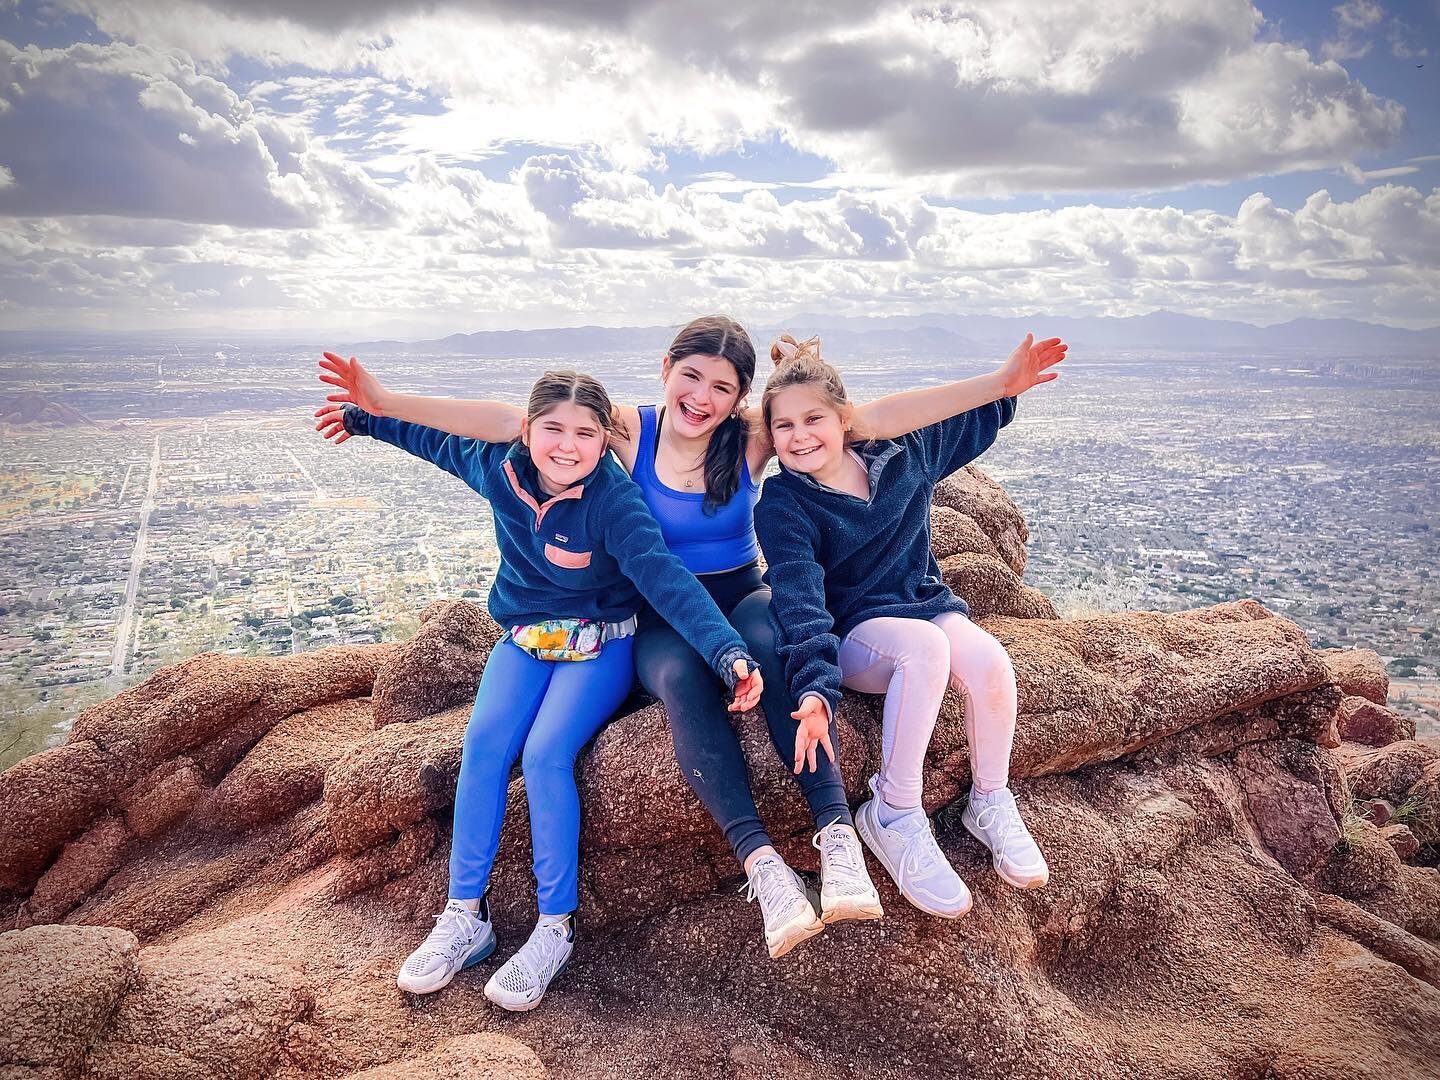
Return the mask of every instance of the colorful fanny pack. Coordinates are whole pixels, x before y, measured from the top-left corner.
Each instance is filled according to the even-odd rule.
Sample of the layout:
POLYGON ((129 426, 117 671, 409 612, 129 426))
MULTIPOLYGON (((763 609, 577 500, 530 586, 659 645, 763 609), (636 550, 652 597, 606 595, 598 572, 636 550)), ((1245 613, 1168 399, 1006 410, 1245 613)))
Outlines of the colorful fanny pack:
POLYGON ((535 658, 550 661, 586 661, 598 657, 605 642, 631 636, 636 632, 637 620, 633 615, 628 621, 607 623, 583 618, 567 618, 551 619, 532 624, 512 626, 508 637, 518 647, 535 658))

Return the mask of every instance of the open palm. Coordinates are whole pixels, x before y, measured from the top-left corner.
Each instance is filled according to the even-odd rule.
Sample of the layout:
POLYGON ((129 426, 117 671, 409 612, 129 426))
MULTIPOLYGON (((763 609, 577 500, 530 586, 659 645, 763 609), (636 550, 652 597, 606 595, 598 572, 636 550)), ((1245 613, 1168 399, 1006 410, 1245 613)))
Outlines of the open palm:
POLYGON ((353 403, 373 415, 384 415, 383 404, 386 392, 378 380, 365 369, 358 360, 353 357, 347 360, 332 352, 325 352, 319 365, 323 372, 318 376, 321 382, 340 388, 340 392, 327 395, 326 401, 342 403, 353 403))
POLYGON ((1032 334, 1027 334, 1026 338, 1016 347, 999 371, 1005 396, 1016 396, 1035 386, 1059 378, 1059 373, 1050 369, 1064 360, 1068 346, 1058 337, 1035 342, 1032 334))

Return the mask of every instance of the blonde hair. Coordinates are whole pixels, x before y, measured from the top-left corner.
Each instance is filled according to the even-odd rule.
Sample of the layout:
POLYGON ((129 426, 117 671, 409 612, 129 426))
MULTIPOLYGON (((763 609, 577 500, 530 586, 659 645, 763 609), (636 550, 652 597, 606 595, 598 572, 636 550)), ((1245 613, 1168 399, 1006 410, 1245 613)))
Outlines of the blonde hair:
MULTIPOLYGON (((854 407, 848 396, 839 372, 821 357, 819 336, 799 341, 788 335, 783 335, 771 345, 770 354, 775 367, 762 392, 761 410, 766 432, 770 428, 773 397, 782 391, 795 386, 808 386, 815 390, 827 404, 846 420, 853 416, 854 407)), ((866 442, 866 437, 858 433, 853 425, 847 430, 847 442, 866 442)))

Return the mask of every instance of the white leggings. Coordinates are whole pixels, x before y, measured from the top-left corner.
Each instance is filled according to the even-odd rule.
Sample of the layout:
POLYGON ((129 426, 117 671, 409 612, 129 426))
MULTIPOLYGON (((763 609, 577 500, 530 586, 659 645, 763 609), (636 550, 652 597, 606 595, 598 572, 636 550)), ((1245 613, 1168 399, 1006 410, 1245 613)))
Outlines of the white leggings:
POLYGON ((1017 709, 1016 681, 1010 658, 999 641, 959 613, 945 612, 932 619, 878 618, 859 623, 844 639, 838 651, 844 686, 866 693, 884 694, 882 760, 877 786, 879 795, 891 806, 901 810, 921 805, 923 762, 947 684, 953 685, 964 698, 964 718, 975 788, 985 793, 1007 786, 1017 709))

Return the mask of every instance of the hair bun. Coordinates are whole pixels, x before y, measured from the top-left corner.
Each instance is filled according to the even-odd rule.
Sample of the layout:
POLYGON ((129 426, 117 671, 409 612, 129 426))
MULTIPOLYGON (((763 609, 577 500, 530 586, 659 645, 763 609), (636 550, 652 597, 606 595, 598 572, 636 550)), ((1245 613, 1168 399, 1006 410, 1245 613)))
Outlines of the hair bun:
POLYGON ((819 336, 814 336, 798 343, 789 333, 778 338, 772 343, 770 352, 773 363, 778 366, 785 363, 803 359, 821 360, 819 336))

